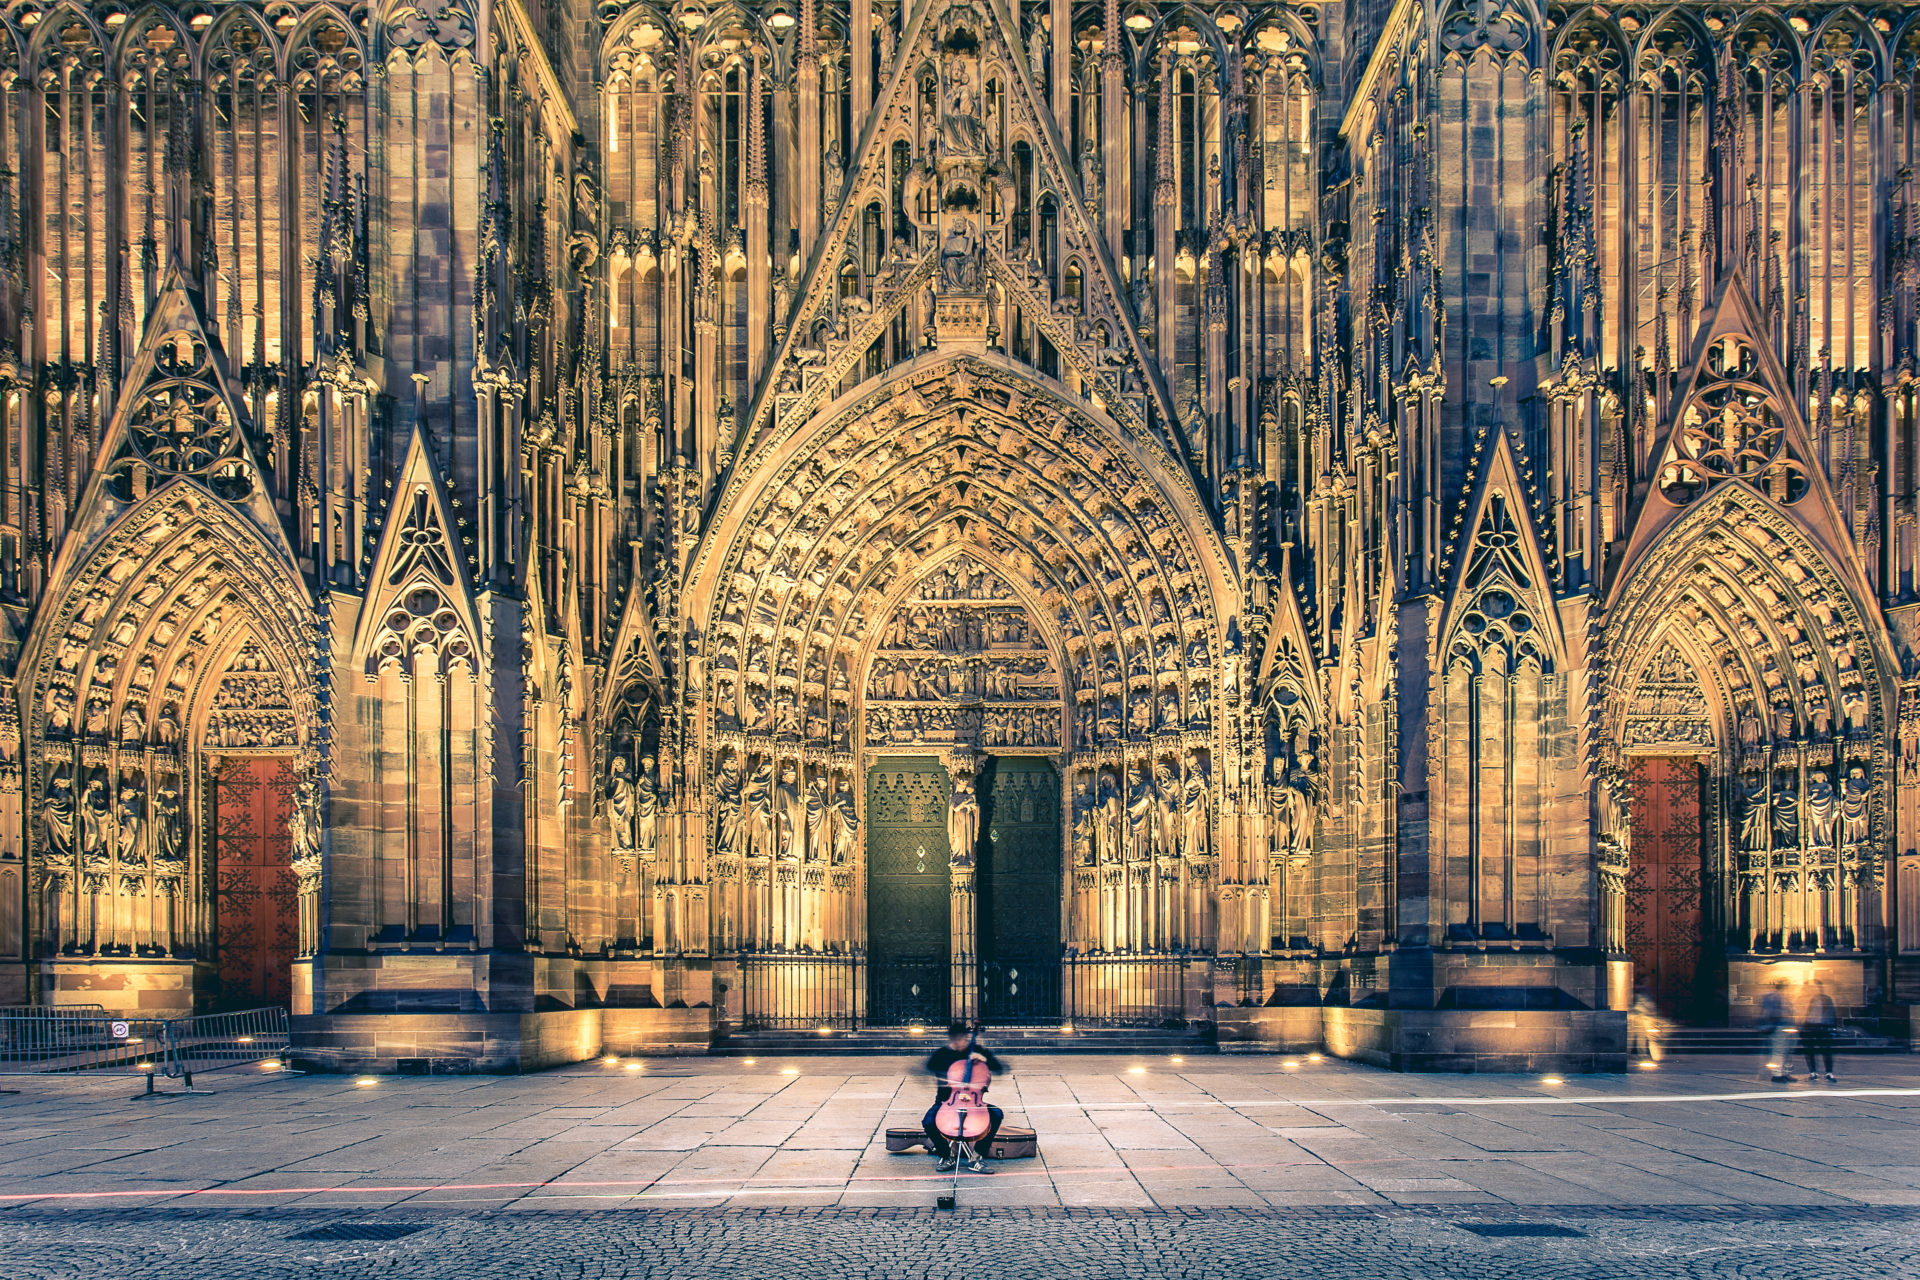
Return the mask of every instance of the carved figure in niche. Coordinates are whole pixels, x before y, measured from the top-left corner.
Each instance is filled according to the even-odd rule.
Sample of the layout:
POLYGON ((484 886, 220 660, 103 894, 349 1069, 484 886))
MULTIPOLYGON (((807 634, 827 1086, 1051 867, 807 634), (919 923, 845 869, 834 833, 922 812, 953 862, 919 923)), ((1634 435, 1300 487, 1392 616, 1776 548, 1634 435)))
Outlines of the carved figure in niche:
POLYGON ((843 783, 836 786, 827 802, 827 826, 831 852, 831 864, 835 866, 850 865, 857 842, 859 826, 853 794, 850 788, 843 783))
POLYGON ((627 760, 623 756, 615 755, 609 765, 609 778, 606 788, 606 808, 610 825, 611 849, 614 859, 624 867, 631 864, 636 854, 635 829, 636 795, 627 760))
POLYGON ((123 869, 138 868, 145 860, 145 842, 146 826, 144 794, 139 787, 123 783, 119 792, 116 820, 115 841, 117 855, 123 869))
POLYGON ((1074 866, 1093 866, 1097 863, 1095 800, 1091 785, 1083 779, 1073 804, 1072 834, 1074 866))
POLYGON ((88 781, 80 802, 80 849, 83 870, 92 878, 105 876, 110 866, 112 851, 116 840, 111 801, 105 782, 100 774, 95 773, 88 781))
POLYGON ((1104 770, 1098 776, 1096 795, 1095 840, 1100 862, 1105 865, 1123 860, 1124 811, 1117 780, 1111 772, 1104 770))
POLYGON ((715 832, 715 849, 719 855, 738 855, 742 852, 743 822, 742 775, 737 757, 729 752, 722 761, 714 786, 716 819, 715 832))
POLYGON ((1276 851, 1285 853, 1289 857, 1305 857, 1310 851, 1317 813, 1314 798, 1303 769, 1287 770, 1285 757, 1278 757, 1273 762, 1275 782, 1276 851))
POLYGON ((1870 834, 1871 780, 1865 765, 1857 763, 1849 766, 1840 805, 1841 843, 1843 847, 1856 848, 1869 842, 1870 834))
POLYGON ((1159 855, 1168 857, 1177 856, 1180 849, 1180 831, 1179 808, 1181 788, 1170 761, 1162 760, 1155 766, 1156 819, 1155 841, 1159 855))
POLYGON ((178 740, 180 728, 176 704, 169 703, 163 707, 155 723, 155 738, 162 745, 174 745, 178 740))
MULTIPOLYGON (((187 865, 186 836, 178 789, 163 783, 156 790, 153 804, 152 827, 152 856, 154 874, 162 882, 175 882, 185 875, 187 865)), ((305 842, 296 837, 293 850, 296 868, 305 842)), ((294 808, 295 817, 304 811, 304 805, 297 802, 294 808)))
POLYGON ((1762 729, 1759 721, 1750 708, 1742 708, 1738 721, 1738 737, 1743 746, 1755 746, 1760 743, 1762 736, 1762 729))
POLYGON ((977 243, 971 221, 963 214, 957 214, 951 221, 941 248, 942 279, 947 288, 958 291, 970 291, 978 287, 977 243))
POLYGON ((747 856, 771 858, 775 855, 774 783, 771 761, 763 759, 754 769, 747 781, 743 794, 743 816, 747 824, 745 850, 747 856))
POLYGON ((72 791, 72 777, 63 767, 49 778, 41 810, 44 833, 43 865, 50 875, 63 876, 71 872, 74 864, 74 848, 76 804, 72 791))
POLYGON ((1811 848, 1832 848, 1839 803, 1830 777, 1824 769, 1810 770, 1806 780, 1805 804, 1808 842, 1811 848))
POLYGON ((948 816, 948 831, 952 865, 958 868, 970 868, 974 866, 979 833, 980 812, 970 773, 961 772, 955 775, 953 790, 948 816))
POLYGON ((792 761, 782 761, 780 768, 779 781, 773 792, 773 821, 779 861, 798 862, 805 860, 808 829, 807 799, 799 785, 797 765, 792 761))
POLYGON ((1774 789, 1771 803, 1774 832, 1775 848, 1792 849, 1799 846, 1799 806, 1790 775, 1783 775, 1774 789))
POLYGON ((1766 849, 1770 815, 1769 791, 1766 778, 1761 777, 1743 780, 1741 786, 1740 845, 1749 852, 1760 852, 1766 849))
POLYGON ((1182 807, 1184 826, 1182 843, 1187 858, 1204 858, 1211 854, 1210 778, 1197 753, 1189 749, 1185 756, 1185 790, 1182 807))
POLYGON ((972 70, 968 58, 952 57, 946 61, 946 100, 940 127, 944 159, 973 159, 985 156, 987 149, 986 129, 979 115, 979 101, 972 80, 972 70))
POLYGON ((1142 764, 1137 760, 1128 766, 1128 777, 1126 801, 1126 851, 1128 860, 1139 860, 1152 856, 1153 828, 1158 798, 1142 764))
POLYGON ((633 847, 641 858, 652 858, 656 849, 660 793, 654 772, 654 758, 643 755, 633 787, 634 840, 633 847))
MULTIPOLYGON (((319 789, 313 781, 303 781, 299 786, 289 818, 289 828, 293 868, 304 883, 319 875, 322 838, 319 789)), ((156 802, 155 821, 156 872, 165 845, 162 816, 170 800, 177 820, 177 796, 163 787, 156 802)), ((176 820, 174 824, 176 838, 184 845, 185 827, 176 820)))

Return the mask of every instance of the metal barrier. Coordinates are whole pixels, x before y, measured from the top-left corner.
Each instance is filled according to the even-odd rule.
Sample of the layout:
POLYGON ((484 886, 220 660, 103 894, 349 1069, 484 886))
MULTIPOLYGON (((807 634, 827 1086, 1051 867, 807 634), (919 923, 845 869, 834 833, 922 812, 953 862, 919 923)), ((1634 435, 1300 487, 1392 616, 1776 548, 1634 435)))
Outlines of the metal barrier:
POLYGON ((863 958, 849 955, 753 954, 739 956, 740 1027, 744 1031, 779 1030, 815 1031, 820 1028, 851 1029, 858 1025, 864 998, 865 966, 863 958))
POLYGON ((52 1013, 42 1010, 27 1014, 0 1015, 0 1075, 31 1075, 97 1073, 147 1076, 150 1090, 154 1071, 164 1069, 167 1059, 167 1025, 164 1020, 120 1018, 107 1015, 52 1013))
POLYGON ((108 1016, 104 1006, 96 1004, 73 1004, 45 1006, 0 1006, 0 1017, 83 1017, 104 1018, 108 1016))
POLYGON ((51 1075, 136 1075, 146 1077, 146 1095, 152 1095, 155 1075, 181 1080, 191 1091, 194 1072, 271 1059, 286 1063, 290 1045, 288 1010, 281 1007, 180 1019, 135 1018, 55 1006, 0 1013, 0 1076, 51 1075))
POLYGON ((237 1012, 205 1015, 166 1022, 166 1051, 164 1073, 169 1078, 181 1078, 190 1090, 194 1070, 206 1071, 276 1058, 284 1068, 290 1049, 289 1015, 285 1007, 270 1007, 237 1012))

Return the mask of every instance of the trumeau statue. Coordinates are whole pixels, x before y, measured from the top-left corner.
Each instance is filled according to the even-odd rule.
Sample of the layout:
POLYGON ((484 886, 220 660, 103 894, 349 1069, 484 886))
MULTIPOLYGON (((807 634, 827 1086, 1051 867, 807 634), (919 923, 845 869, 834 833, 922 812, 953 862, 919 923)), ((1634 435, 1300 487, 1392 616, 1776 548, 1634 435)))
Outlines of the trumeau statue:
POLYGON ((624 756, 615 755, 609 763, 609 777, 606 789, 606 810, 611 832, 611 850, 616 860, 629 863, 637 852, 635 824, 636 812, 636 787, 629 775, 628 761, 624 756))
POLYGON ((954 867, 971 868, 975 864, 980 824, 980 810, 971 775, 964 772, 955 774, 948 815, 948 834, 951 860, 954 867))

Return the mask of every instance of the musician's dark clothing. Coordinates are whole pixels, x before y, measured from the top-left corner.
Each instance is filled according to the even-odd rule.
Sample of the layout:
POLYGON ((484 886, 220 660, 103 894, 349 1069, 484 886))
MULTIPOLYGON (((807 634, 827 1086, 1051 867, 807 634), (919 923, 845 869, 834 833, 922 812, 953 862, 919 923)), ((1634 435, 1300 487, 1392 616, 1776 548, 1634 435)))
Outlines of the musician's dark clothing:
MULTIPOLYGON (((967 1052, 944 1046, 930 1055, 927 1061, 927 1068, 939 1082, 935 1100, 923 1117, 923 1130, 935 1155, 944 1160, 952 1156, 952 1145, 948 1137, 940 1132, 936 1124, 936 1114, 940 1106, 951 1096, 952 1090, 945 1082, 947 1070, 955 1063, 965 1061, 969 1056, 967 1052)), ((983 1155, 990 1146, 1004 1118, 1003 1110, 990 1104, 987 1108, 989 1121, 987 1132, 975 1142, 975 1149, 983 1155)), ((982 1055, 990 1072, 996 1074, 1005 1071, 1004 1063, 983 1046, 976 1046, 975 1051, 982 1055)))

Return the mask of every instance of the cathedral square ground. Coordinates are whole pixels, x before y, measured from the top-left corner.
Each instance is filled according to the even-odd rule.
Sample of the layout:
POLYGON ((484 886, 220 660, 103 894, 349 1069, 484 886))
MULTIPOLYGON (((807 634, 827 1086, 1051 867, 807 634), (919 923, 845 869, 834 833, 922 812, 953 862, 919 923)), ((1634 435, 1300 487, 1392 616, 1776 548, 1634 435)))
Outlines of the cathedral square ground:
POLYGON ((1021 1058, 992 1091, 1010 1118, 1040 1131, 1041 1156, 962 1183, 957 1213, 934 1208, 943 1187, 925 1156, 886 1154, 884 1128, 916 1122, 928 1090, 909 1062, 887 1058, 620 1061, 514 1078, 201 1077, 209 1096, 132 1102, 125 1084, 25 1081, 0 1136, 0 1244, 13 1276, 250 1274, 413 1275, 947 1275, 964 1268, 992 1275, 1506 1275, 1521 1260, 1537 1275, 1912 1275, 1920 1261, 1920 1076, 1908 1057, 1844 1059, 1839 1085, 1758 1084, 1747 1059, 1691 1058, 1625 1076, 1411 1078, 1330 1060, 1032 1056, 1021 1058))

